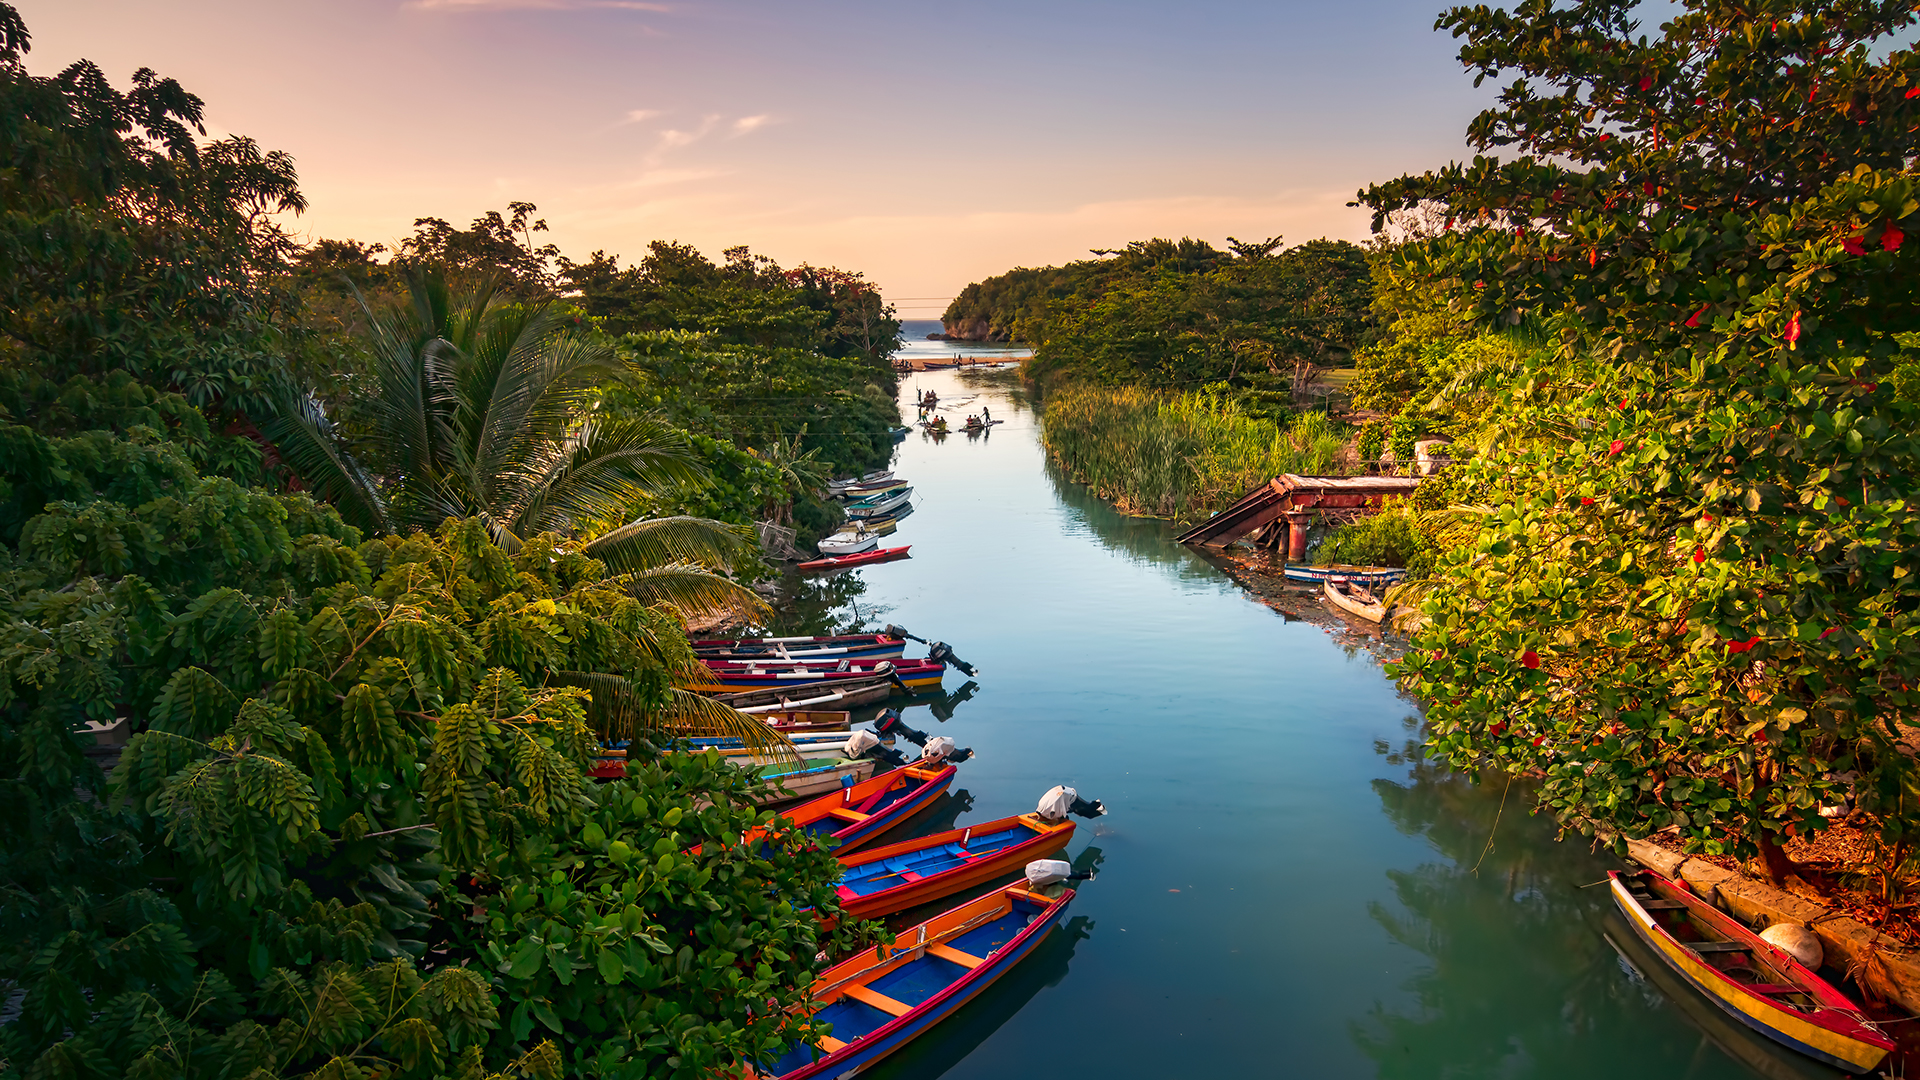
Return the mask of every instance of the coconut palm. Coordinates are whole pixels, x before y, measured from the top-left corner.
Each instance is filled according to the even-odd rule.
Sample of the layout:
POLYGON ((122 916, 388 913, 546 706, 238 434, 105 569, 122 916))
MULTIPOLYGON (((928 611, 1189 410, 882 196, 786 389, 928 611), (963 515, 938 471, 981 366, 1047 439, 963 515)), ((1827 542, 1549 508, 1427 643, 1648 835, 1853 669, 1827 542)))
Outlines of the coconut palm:
MULTIPOLYGON (((751 590, 723 575, 758 553, 753 539, 735 526, 697 517, 645 518, 596 531, 660 495, 705 477, 682 433, 654 417, 611 421, 594 416, 595 387, 621 369, 611 348, 574 328, 549 302, 515 302, 488 282, 455 296, 440 273, 429 269, 411 275, 406 302, 377 313, 361 298, 377 389, 364 406, 370 433, 349 446, 310 393, 283 393, 279 417, 262 428, 306 484, 337 506, 346 520, 376 534, 432 529, 449 518, 477 518, 510 553, 542 532, 584 539, 584 553, 607 564, 645 604, 670 606, 684 617, 765 612, 764 602, 751 590)), ((593 676, 595 693, 629 722, 638 702, 656 724, 745 735, 760 744, 786 744, 759 722, 668 686, 644 692, 617 676, 593 676)), ((684 661, 667 667, 684 680, 684 661)))
POLYGON ((831 467, 819 458, 818 447, 801 452, 800 445, 807 432, 805 424, 790 439, 775 435, 766 451, 758 455, 768 464, 779 471, 787 498, 771 500, 768 507, 769 520, 778 525, 790 524, 793 499, 809 496, 817 496, 824 492, 831 474, 831 467))

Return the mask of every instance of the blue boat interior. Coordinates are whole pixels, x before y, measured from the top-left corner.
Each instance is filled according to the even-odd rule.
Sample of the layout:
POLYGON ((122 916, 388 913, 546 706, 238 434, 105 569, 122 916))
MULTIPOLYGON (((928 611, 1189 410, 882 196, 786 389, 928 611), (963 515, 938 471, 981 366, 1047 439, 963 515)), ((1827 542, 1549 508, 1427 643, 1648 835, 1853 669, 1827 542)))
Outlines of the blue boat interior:
MULTIPOLYGON (((909 775, 901 777, 900 781, 856 804, 848 804, 847 808, 870 816, 883 814, 889 809, 910 798, 929 782, 919 777, 909 775)), ((822 838, 849 829, 849 822, 838 818, 825 817, 805 826, 806 831, 822 838)))
MULTIPOLYGON (((924 955, 867 983, 869 989, 916 1008, 968 974, 969 968, 933 955, 924 955)), ((1016 898, 1009 912, 945 943, 951 948, 984 959, 1017 937, 1044 908, 1031 902, 1016 898)), ((816 1022, 830 1024, 832 1037, 845 1043, 870 1035, 895 1018, 884 1010, 843 996, 816 1013, 816 1022)), ((817 1052, 805 1045, 794 1045, 767 1066, 766 1073, 777 1078, 815 1061, 817 1052)))
POLYGON ((972 836, 964 847, 957 841, 868 863, 843 876, 840 886, 858 896, 866 896, 959 867, 970 861, 995 854, 1033 837, 1035 833, 1028 828, 1016 827, 997 832, 972 836))

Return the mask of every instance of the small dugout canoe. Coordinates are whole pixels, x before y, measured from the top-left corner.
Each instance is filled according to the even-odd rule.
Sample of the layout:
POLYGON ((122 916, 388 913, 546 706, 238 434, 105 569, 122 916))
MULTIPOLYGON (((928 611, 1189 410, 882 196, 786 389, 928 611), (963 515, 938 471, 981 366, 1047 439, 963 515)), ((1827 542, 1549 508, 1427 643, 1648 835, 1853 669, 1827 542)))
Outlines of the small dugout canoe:
POLYGON ((845 708, 882 702, 897 693, 912 694, 910 690, 887 674, 816 687, 802 688, 777 687, 717 695, 716 701, 752 715, 782 710, 828 705, 845 708))
POLYGON ((1066 847, 1076 827, 1070 819, 1053 824, 1031 813, 937 833, 840 858, 844 869, 838 890, 841 907, 853 918, 875 918, 911 908, 1016 873, 1030 861, 1046 858, 1066 847))
MULTIPOLYGON (((869 758, 849 759, 842 755, 813 755, 798 760, 762 754, 728 757, 729 762, 740 767, 762 766, 762 777, 773 785, 771 790, 755 797, 755 805, 768 806, 818 796, 871 778, 877 763, 869 758)), ((588 774, 596 780, 617 780, 626 777, 626 750, 602 750, 595 758, 588 774)))
POLYGON ((946 668, 942 663, 925 660, 819 662, 818 666, 793 661, 749 662, 703 660, 710 673, 710 680, 692 688, 708 692, 735 693, 764 689, 824 687, 879 678, 893 678, 909 689, 931 688, 939 684, 946 668))
POLYGON ((1023 881, 968 902, 897 935, 893 946, 876 946, 822 972, 812 981, 812 1015, 794 1017, 796 1042, 757 1074, 775 1080, 851 1076, 894 1052, 960 1009, 1033 951, 1063 917, 1075 891, 1055 886, 1035 892, 1023 881), (812 1023, 831 1024, 833 1035, 813 1036, 812 1023))
POLYGON ((1857 1074, 1877 1068, 1896 1044, 1865 1016, 1858 1005, 1829 983, 1684 886, 1650 870, 1609 873, 1612 896, 1638 936, 1694 988, 1736 1020, 1778 1042, 1825 1063, 1857 1074))
POLYGON ((849 732, 851 724, 851 711, 789 709, 757 714, 758 718, 775 730, 790 734, 821 732, 849 732))
POLYGON ((1365 587, 1343 579, 1332 579, 1323 583, 1323 591, 1328 601, 1341 610, 1360 618, 1380 624, 1387 616, 1387 606, 1375 598, 1373 593, 1365 587))
POLYGON ((907 639, 876 633, 774 638, 708 639, 691 642, 696 655, 702 658, 727 660, 786 659, 836 659, 850 657, 890 659, 902 655, 907 639))
POLYGON ((1284 578, 1292 583, 1319 584, 1336 577, 1342 578, 1372 587, 1383 586, 1395 583, 1404 578, 1406 573, 1405 568, 1357 566, 1338 564, 1313 566, 1289 564, 1282 568, 1284 578))

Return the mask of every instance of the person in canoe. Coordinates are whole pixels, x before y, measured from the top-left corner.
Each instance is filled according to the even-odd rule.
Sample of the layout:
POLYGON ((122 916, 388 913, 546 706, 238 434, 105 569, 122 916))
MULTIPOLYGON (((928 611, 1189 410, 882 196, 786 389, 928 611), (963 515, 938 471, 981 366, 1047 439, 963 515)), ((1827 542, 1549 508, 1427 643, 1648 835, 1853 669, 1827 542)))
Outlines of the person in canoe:
POLYGON ((989 407, 983 405, 982 412, 982 417, 984 422, 990 424, 992 421, 991 415, 989 407))

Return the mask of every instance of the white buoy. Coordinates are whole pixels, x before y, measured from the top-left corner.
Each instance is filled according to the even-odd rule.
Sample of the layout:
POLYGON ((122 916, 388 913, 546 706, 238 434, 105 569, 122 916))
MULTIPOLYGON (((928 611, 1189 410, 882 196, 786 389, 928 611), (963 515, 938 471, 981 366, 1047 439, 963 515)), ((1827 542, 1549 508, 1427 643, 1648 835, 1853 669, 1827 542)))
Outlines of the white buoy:
POLYGON ((1800 925, 1782 922, 1768 927, 1759 934, 1761 939, 1785 951, 1806 968, 1818 969, 1824 961, 1824 952, 1820 939, 1809 929, 1800 925))

